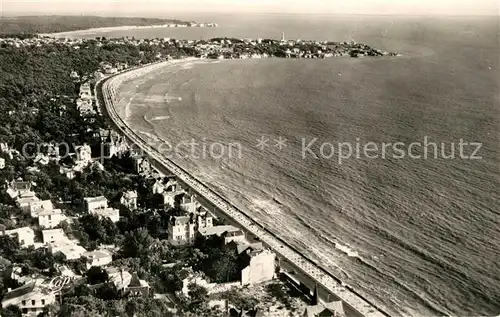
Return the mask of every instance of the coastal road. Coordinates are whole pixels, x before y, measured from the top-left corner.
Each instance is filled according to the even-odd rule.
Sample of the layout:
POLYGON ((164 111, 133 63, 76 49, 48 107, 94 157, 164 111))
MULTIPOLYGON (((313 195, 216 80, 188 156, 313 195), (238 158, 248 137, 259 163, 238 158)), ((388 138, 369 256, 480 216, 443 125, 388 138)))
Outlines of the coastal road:
POLYGON ((96 96, 100 96, 104 105, 99 105, 107 114, 116 127, 121 132, 150 157, 151 161, 156 161, 155 167, 165 174, 175 174, 179 180, 186 184, 189 188, 201 196, 246 231, 259 238, 262 243, 274 251, 280 258, 289 263, 297 270, 316 282, 327 292, 332 294, 334 298, 338 298, 343 301, 345 310, 347 316, 385 317, 389 315, 349 286, 344 284, 337 278, 309 259, 272 233, 211 189, 198 180, 152 147, 129 127, 119 116, 115 108, 117 89, 124 81, 135 78, 170 64, 172 62, 162 62, 126 71, 105 79, 96 86, 96 96))

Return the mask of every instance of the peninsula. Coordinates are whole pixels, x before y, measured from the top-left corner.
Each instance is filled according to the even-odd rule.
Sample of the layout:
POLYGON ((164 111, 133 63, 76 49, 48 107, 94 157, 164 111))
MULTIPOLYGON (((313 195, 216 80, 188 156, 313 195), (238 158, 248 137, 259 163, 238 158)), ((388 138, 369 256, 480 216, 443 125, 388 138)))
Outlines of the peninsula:
POLYGON ((35 34, 55 34, 64 35, 74 31, 90 33, 136 28, 163 27, 216 27, 217 24, 210 22, 202 22, 186 21, 175 19, 143 18, 135 17, 111 17, 89 16, 64 16, 55 15, 51 16, 31 16, 9 17, 2 17, 0 20, 0 34, 28 33, 35 34))

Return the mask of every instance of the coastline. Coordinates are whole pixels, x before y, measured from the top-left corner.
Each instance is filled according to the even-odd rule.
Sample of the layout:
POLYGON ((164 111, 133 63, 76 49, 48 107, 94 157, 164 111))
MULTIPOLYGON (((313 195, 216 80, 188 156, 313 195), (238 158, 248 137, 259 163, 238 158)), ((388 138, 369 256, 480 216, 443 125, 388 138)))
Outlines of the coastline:
POLYGON ((69 37, 81 35, 87 35, 95 33, 97 34, 115 31, 126 31, 139 29, 156 28, 167 28, 170 26, 162 25, 151 25, 147 26, 127 26, 105 27, 95 28, 79 30, 65 32, 53 33, 41 33, 38 35, 45 37, 69 37))
POLYGON ((287 268, 295 272, 299 270, 301 281, 310 288, 316 285, 321 293, 331 294, 343 302, 354 315, 375 317, 390 316, 383 308, 372 302, 348 285, 344 284, 341 280, 299 251, 292 247, 285 241, 268 230, 244 212, 240 210, 224 198, 205 185, 175 163, 166 158, 153 148, 139 135, 141 131, 134 132, 127 124, 124 119, 120 118, 115 105, 117 89, 123 82, 149 72, 157 68, 200 59, 194 57, 175 61, 155 63, 123 72, 104 79, 97 86, 95 91, 101 93, 104 105, 100 105, 103 111, 114 126, 133 143, 146 153, 154 165, 159 171, 174 174, 185 184, 221 213, 226 216, 234 223, 250 235, 257 237, 277 254, 281 261, 283 268, 287 268), (123 80, 119 77, 130 71, 131 76, 123 80), (118 83, 113 83, 114 79, 118 83), (101 89, 97 89, 100 84, 101 89))
MULTIPOLYGON (((188 25, 178 26, 173 26, 169 24, 162 24, 160 25, 153 25, 141 26, 137 25, 108 27, 103 27, 71 31, 54 33, 39 33, 39 36, 46 37, 54 37, 58 38, 65 37, 70 37, 68 38, 75 37, 85 35, 105 33, 109 32, 118 31, 126 31, 143 29, 164 28, 203 28, 200 26, 192 26, 188 25)), ((217 26, 209 26, 209 28, 215 27, 217 26)))

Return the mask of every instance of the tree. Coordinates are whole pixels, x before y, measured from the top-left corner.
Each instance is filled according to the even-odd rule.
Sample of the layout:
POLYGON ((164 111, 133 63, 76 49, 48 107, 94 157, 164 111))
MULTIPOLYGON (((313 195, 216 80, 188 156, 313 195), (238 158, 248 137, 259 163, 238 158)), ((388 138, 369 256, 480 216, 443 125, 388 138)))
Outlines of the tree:
POLYGON ((180 275, 180 268, 176 267, 173 268, 165 269, 160 273, 160 280, 163 287, 163 291, 165 292, 174 293, 178 291, 182 290, 183 285, 182 281, 182 277, 180 275))
POLYGON ((125 308, 125 312, 126 312, 128 316, 133 317, 138 313, 140 312, 144 312, 144 302, 137 298, 131 298, 127 303, 125 308))
POLYGON ((213 270, 215 271, 215 278, 216 282, 221 283, 226 283, 235 280, 239 279, 238 258, 237 253, 230 249, 224 249, 220 256, 215 262, 213 266, 213 270))
POLYGON ((91 289, 84 283, 83 283, 74 287, 74 296, 79 297, 86 296, 90 296, 92 293, 91 289))
POLYGON ((194 271, 198 271, 202 270, 203 264, 207 259, 209 257, 199 249, 197 248, 192 248, 194 249, 189 249, 189 253, 186 260, 186 264, 188 267, 192 267, 194 271))
POLYGON ((198 285, 194 283, 190 283, 188 286, 188 294, 189 300, 187 306, 187 310, 193 312, 198 311, 205 308, 205 306, 207 302, 208 295, 208 291, 205 287, 198 285))
POLYGON ((12 259, 17 253, 17 252, 20 248, 20 246, 17 240, 18 239, 14 239, 9 236, 5 235, 1 236, 0 237, 0 256, 1 256, 7 259, 12 259))
POLYGON ((21 317, 22 315, 22 313, 18 306, 12 305, 5 308, 1 309, 0 310, 0 315, 3 317, 21 317))
POLYGON ((104 285, 98 288, 95 292, 95 296, 106 301, 115 300, 120 298, 119 293, 114 284, 112 283, 105 283, 104 285))
POLYGON ((92 266, 87 272, 86 277, 87 275, 87 283, 91 285, 93 285, 107 282, 109 278, 107 272, 101 268, 100 267, 92 266))
POLYGON ((143 259, 148 257, 151 251, 154 241, 155 240, 151 237, 146 229, 139 229, 132 232, 127 232, 125 235, 122 248, 122 252, 124 257, 137 258, 143 259))

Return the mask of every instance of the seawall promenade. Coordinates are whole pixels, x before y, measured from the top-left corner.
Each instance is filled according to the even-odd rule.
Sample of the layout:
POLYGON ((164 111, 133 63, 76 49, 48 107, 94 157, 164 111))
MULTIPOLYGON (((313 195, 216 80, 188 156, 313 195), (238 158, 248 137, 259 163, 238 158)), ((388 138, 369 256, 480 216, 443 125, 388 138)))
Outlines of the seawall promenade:
POLYGON ((157 169, 166 174, 173 174, 194 192, 215 207, 219 213, 223 214, 248 233, 259 238, 262 243, 274 251, 285 268, 296 273, 298 277, 306 286, 317 285, 322 298, 330 298, 330 300, 343 300, 346 316, 387 317, 389 314, 358 292, 342 282, 336 277, 278 237, 228 201, 198 180, 188 172, 167 158, 150 145, 130 128, 119 116, 115 107, 117 100, 118 87, 125 81, 130 80, 166 66, 175 62, 161 62, 128 70, 107 78, 96 84, 96 93, 98 105, 103 114, 108 116, 112 125, 146 154, 148 155, 152 163, 157 169))

